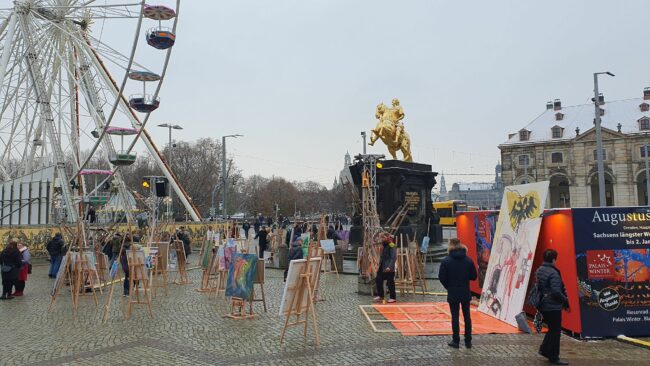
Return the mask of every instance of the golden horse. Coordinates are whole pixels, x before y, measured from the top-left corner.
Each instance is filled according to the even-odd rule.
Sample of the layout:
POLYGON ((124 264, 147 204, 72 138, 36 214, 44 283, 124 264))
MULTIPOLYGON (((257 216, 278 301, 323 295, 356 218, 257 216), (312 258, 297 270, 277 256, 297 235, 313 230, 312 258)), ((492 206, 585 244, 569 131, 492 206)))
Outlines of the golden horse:
POLYGON ((377 106, 376 118, 378 118, 378 122, 375 129, 371 130, 370 141, 369 145, 372 146, 380 138, 387 147, 389 152, 396 161, 397 159, 396 151, 401 151, 403 155, 403 161, 412 162, 412 158, 410 148, 410 137, 403 129, 403 125, 398 121, 392 121, 390 117, 394 113, 382 103, 377 106), (399 138, 395 139, 397 127, 400 129, 399 138))

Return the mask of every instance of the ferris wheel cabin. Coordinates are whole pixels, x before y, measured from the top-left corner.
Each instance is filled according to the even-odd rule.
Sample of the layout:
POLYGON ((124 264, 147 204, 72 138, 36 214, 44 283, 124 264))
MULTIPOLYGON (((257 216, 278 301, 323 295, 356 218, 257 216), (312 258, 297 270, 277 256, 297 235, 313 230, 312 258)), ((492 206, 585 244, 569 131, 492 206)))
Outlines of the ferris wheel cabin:
POLYGON ((146 34, 146 40, 149 45, 157 49, 168 49, 174 45, 176 37, 172 30, 161 26, 161 21, 165 20, 169 20, 177 16, 174 10, 162 5, 145 5, 143 12, 144 16, 150 19, 157 20, 159 21, 159 27, 149 29, 146 34))
POLYGON ((124 136, 137 134, 138 130, 133 128, 119 127, 108 127, 106 131, 109 135, 113 135, 120 136, 121 140, 121 150, 117 151, 113 153, 109 154, 109 160, 113 165, 118 166, 127 166, 132 165, 135 161, 137 156, 135 152, 131 152, 124 149, 124 136))

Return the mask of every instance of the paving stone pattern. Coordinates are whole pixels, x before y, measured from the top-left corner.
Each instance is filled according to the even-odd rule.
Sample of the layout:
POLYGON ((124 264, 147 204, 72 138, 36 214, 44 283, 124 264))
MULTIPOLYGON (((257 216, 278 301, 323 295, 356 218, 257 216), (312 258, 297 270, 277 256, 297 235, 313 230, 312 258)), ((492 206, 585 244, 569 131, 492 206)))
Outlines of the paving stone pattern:
MULTIPOLYGON (((106 293, 100 297, 100 306, 96 308, 90 296, 81 300, 77 319, 72 314, 68 289, 62 293, 51 313, 47 313, 52 282, 47 276, 47 266, 34 266, 34 273, 29 277, 25 297, 0 302, 0 365, 293 365, 519 365, 544 365, 548 363, 535 353, 542 337, 538 335, 478 335, 474 337, 474 349, 453 350, 446 346, 449 337, 407 337, 397 334, 374 333, 357 306, 370 303, 370 297, 356 295, 357 277, 324 275, 320 295, 325 300, 317 303, 318 322, 321 338, 321 347, 314 346, 311 330, 306 340, 298 326, 290 330, 283 345, 278 342, 283 320, 278 314, 283 284, 281 270, 268 269, 266 275, 268 313, 263 313, 260 302, 256 304, 257 318, 250 320, 234 320, 221 317, 230 309, 224 297, 215 298, 196 291, 200 280, 200 270, 190 271, 191 285, 171 285, 169 295, 159 294, 153 304, 154 317, 150 320, 144 307, 135 307, 132 319, 125 321, 123 315, 125 300, 121 295, 121 284, 117 284, 109 321, 103 325, 101 321, 102 307, 107 297, 106 293)), ((563 335, 562 343, 563 355, 573 365, 648 365, 649 350, 611 340, 584 342, 563 335)), ((426 301, 445 300, 432 296, 411 296, 397 299, 401 301, 426 301)), ((441 290, 438 281, 431 281, 430 286, 433 291, 441 290)))

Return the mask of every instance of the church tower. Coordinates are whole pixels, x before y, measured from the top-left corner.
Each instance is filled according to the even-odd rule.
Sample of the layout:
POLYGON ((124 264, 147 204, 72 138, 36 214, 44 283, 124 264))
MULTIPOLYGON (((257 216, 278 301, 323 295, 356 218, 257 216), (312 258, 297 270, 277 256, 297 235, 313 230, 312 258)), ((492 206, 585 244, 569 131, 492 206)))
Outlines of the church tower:
POLYGON ((446 194, 447 192, 445 179, 444 175, 444 171, 441 175, 440 186, 440 194, 446 194))

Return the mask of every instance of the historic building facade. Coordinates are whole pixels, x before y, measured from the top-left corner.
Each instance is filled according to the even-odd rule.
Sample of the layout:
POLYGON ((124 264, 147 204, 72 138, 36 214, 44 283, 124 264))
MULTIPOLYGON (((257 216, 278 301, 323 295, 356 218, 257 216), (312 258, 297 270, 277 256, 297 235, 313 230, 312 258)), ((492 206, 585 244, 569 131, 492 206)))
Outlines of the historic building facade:
MULTIPOLYGON (((595 131, 595 106, 591 104, 563 107, 560 100, 547 103, 546 111, 518 132, 510 134, 505 142, 498 146, 501 151, 504 185, 550 180, 548 205, 553 208, 568 207, 590 207, 599 205, 595 131)), ((650 144, 650 88, 644 88, 643 97, 617 101, 605 101, 601 94, 600 106, 606 187, 606 204, 620 206, 647 205, 646 174, 646 144, 650 144)))
POLYGON ((463 200, 470 206, 474 206, 483 209, 498 209, 501 203, 503 192, 502 167, 500 163, 495 166, 495 178, 494 182, 467 183, 453 183, 451 190, 447 191, 444 173, 441 177, 440 188, 440 194, 434 199, 435 201, 458 200, 463 200))

